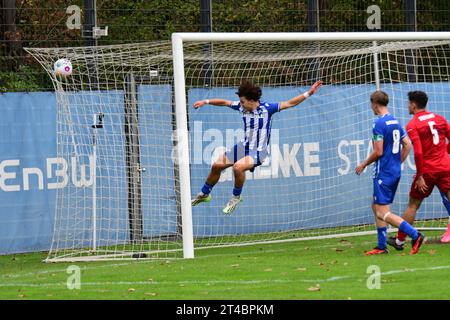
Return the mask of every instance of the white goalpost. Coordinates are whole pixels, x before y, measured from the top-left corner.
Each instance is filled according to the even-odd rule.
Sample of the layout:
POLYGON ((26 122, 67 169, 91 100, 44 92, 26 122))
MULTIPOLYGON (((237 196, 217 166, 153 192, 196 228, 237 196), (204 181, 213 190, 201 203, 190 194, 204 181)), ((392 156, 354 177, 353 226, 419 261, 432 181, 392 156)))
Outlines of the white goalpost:
MULTIPOLYGON (((370 168, 359 177, 354 174, 354 167, 371 153, 371 131, 374 118, 369 101, 370 94, 377 89, 385 90, 390 96, 389 108, 404 127, 411 118, 407 109, 407 92, 421 89, 429 95, 429 109, 450 118, 450 32, 408 32, 374 33, 173 33, 171 41, 76 48, 51 48, 27 49, 47 71, 54 84, 57 98, 57 150, 61 187, 57 190, 54 235, 47 262, 92 260, 194 258, 194 249, 246 245, 365 234, 373 232, 373 215, 371 211, 372 181, 370 168), (243 79, 250 79, 262 88, 262 102, 285 101, 306 90, 318 79, 325 83, 317 93, 294 108, 273 115, 269 157, 261 166, 248 173, 243 192, 244 200, 232 215, 223 215, 222 210, 230 196, 233 186, 232 168, 224 171, 218 184, 213 188, 211 202, 192 207, 191 199, 202 187, 214 159, 241 139, 243 135, 241 116, 231 108, 208 106, 195 110, 191 106, 197 100, 217 98, 238 100, 235 91, 243 79), (60 58, 69 58, 75 70, 67 79, 56 78, 52 72, 53 62, 60 58)), ((449 216, 436 190, 419 210, 416 227, 440 231, 447 226, 449 216)), ((407 206, 409 187, 415 170, 412 152, 404 165, 401 181, 392 210, 400 215, 407 206)))

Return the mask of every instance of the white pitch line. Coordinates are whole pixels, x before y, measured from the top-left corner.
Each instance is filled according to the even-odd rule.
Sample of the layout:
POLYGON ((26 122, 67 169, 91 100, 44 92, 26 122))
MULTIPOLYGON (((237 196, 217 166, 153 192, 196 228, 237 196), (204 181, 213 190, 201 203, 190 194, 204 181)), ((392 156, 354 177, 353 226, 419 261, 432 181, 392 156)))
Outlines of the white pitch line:
MULTIPOLYGON (((262 252, 267 253, 274 253, 290 251, 290 252, 303 251, 305 250, 305 247, 298 247, 300 248, 288 249, 275 249, 260 251, 255 250, 243 252, 239 252, 216 254, 210 254, 203 256, 198 256, 194 259, 205 259, 213 257, 227 256, 246 255, 258 254, 262 252)), ((117 267, 128 266, 132 264, 144 264, 161 263, 161 260, 156 261, 154 260, 143 260, 141 261, 133 261, 121 263, 115 263, 107 264, 99 266, 86 266, 80 267, 81 271, 96 270, 96 269, 117 267)), ((55 273, 66 273, 67 268, 62 269, 48 270, 32 272, 21 274, 12 274, 2 275, 3 279, 13 278, 28 277, 32 277, 40 275, 50 274, 55 273)), ((314 246, 308 246, 308 248, 312 250, 316 249, 340 247, 346 247, 351 246, 356 244, 350 241, 347 243, 340 243, 324 245, 314 246)), ((185 261, 182 259, 177 260, 169 260, 174 263, 185 261)), ((365 242, 363 243, 357 243, 357 245, 368 244, 373 242, 365 242)), ((69 265, 77 265, 77 263, 72 263, 69 265)), ((84 264, 83 262, 78 264, 84 264)))
MULTIPOLYGON (((293 283, 304 282, 309 283, 332 282, 356 277, 354 276, 335 276, 324 279, 298 279, 294 280, 280 279, 258 280, 218 280, 184 281, 133 281, 127 282, 123 281, 113 282, 81 282, 81 286, 105 286, 110 285, 114 286, 127 285, 195 285, 227 284, 247 285, 252 284, 279 283, 293 283)), ((63 283, 43 283, 39 284, 23 283, 14 283, 0 284, 0 287, 65 287, 67 283, 63 283)), ((437 266, 425 268, 407 269, 393 270, 381 273, 381 275, 388 275, 406 272, 434 271, 437 270, 450 269, 450 265, 448 266, 437 266)))
MULTIPOLYGON (((63 268, 65 269, 46 270, 21 274, 17 273, 18 274, 10 274, 2 275, 3 280, 4 279, 12 278, 27 277, 31 277, 41 275, 57 273, 66 273, 67 269, 68 268, 63 268)), ((130 262, 128 263, 121 263, 111 264, 99 266, 95 266, 89 267, 85 266, 80 268, 81 271, 90 270, 94 270, 107 267, 108 268, 124 266, 127 266, 134 262, 130 262)), ((75 264, 70 264, 73 265, 75 264)))
MULTIPOLYGON (((214 254, 210 254, 203 256, 198 256, 194 259, 202 259, 214 257, 226 256, 247 255, 263 253, 275 253, 286 252, 305 251, 305 247, 298 247, 300 248, 280 249, 274 249, 259 251, 254 250, 252 251, 228 253, 214 254)), ((335 248, 353 246, 356 244, 349 241, 348 243, 339 243, 326 245, 316 246, 305 246, 313 250, 315 249, 330 248, 335 248)), ((357 243, 358 247, 359 245, 372 244, 373 242, 372 240, 371 242, 357 243)))
MULTIPOLYGON (((200 281, 134 281, 125 282, 127 281, 109 282, 81 282, 81 287, 86 286, 106 286, 110 285, 115 286, 128 285, 126 286, 147 285, 203 285, 226 284, 242 285, 274 283, 289 283, 308 282, 306 283, 315 282, 319 282, 334 281, 350 277, 349 275, 344 277, 332 277, 336 279, 301 279, 295 280, 279 279, 257 280, 214 280, 208 281, 204 280, 200 281)), ((46 287, 44 288, 53 287, 65 287, 66 283, 59 282, 61 283, 43 283, 39 284, 23 283, 18 283, 0 284, 0 287, 46 287)))
POLYGON ((426 271, 430 271, 446 269, 450 269, 450 266, 434 266, 436 267, 422 268, 410 269, 406 268, 401 270, 394 270, 380 273, 380 275, 388 275, 406 272, 426 271))

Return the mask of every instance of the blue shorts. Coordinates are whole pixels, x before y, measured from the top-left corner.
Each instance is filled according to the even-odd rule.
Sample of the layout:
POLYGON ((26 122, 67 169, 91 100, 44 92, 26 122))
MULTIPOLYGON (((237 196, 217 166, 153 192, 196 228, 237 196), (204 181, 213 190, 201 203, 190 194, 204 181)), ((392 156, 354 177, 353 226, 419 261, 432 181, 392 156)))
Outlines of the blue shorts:
POLYGON ((225 154, 229 161, 233 163, 235 163, 239 160, 247 156, 249 156, 253 158, 254 162, 254 167, 249 171, 253 172, 256 167, 260 166, 268 155, 268 151, 260 151, 251 149, 247 146, 244 146, 242 142, 239 142, 239 143, 233 146, 232 150, 226 152, 225 154))
POLYGON ((400 179, 401 178, 391 178, 393 177, 387 178, 379 177, 373 179, 373 204, 386 205, 393 203, 394 198, 400 179))

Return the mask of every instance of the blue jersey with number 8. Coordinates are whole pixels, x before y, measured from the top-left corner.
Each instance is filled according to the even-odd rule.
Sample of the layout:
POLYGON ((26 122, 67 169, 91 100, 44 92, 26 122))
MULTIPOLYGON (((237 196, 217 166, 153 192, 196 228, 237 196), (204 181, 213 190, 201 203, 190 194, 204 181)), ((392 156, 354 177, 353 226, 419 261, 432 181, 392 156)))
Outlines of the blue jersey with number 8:
POLYGON ((398 120, 392 115, 388 113, 376 119, 373 125, 373 141, 378 141, 383 140, 383 155, 374 164, 374 178, 399 178, 401 175, 401 141, 406 135, 398 120))

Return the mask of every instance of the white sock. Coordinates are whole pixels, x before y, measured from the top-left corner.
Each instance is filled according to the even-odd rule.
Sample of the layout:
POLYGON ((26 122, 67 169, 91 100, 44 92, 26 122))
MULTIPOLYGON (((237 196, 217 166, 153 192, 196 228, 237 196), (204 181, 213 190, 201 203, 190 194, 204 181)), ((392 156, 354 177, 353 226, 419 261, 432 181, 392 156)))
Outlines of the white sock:
POLYGON ((396 244, 398 245, 402 245, 406 242, 405 241, 401 241, 397 239, 396 240, 396 244))

